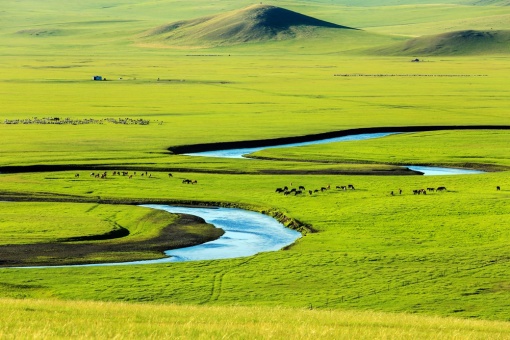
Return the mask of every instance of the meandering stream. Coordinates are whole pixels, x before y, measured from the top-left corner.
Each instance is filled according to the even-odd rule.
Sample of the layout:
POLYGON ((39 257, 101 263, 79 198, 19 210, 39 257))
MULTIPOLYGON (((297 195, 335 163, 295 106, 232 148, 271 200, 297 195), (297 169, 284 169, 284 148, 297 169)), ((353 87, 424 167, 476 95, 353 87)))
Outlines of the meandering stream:
POLYGON ((193 156, 211 157, 230 158, 242 158, 246 155, 255 152, 266 149, 292 147, 323 144, 346 141, 356 141, 384 137, 389 135, 398 134, 398 132, 385 132, 381 133, 374 133, 358 134, 332 138, 322 139, 313 141, 294 143, 285 144, 270 146, 247 148, 230 149, 192 153, 186 154, 193 156))
MULTIPOLYGON (((239 209, 225 208, 203 208, 160 205, 143 205, 153 209, 161 209, 173 213, 183 213, 195 215, 203 218, 206 222, 224 230, 225 234, 216 240, 191 247, 165 251, 166 258, 128 262, 79 265, 74 266, 104 266, 163 263, 176 262, 220 259, 250 256, 262 252, 279 250, 293 243, 302 235, 298 232, 287 228, 271 217, 258 213, 239 209)), ((308 142, 288 144, 268 147, 233 149, 193 153, 188 155, 207 157, 240 158, 253 152, 268 148, 274 148, 289 147, 345 141, 361 140, 384 137, 396 133, 375 133, 354 135, 308 142)), ((481 171, 461 169, 415 166, 406 166, 412 170, 421 172, 425 175, 460 175, 481 173, 481 171)), ((23 268, 43 268, 40 266, 23 268)), ((59 266, 43 266, 47 267, 61 267, 59 266)))
MULTIPOLYGON (((347 141, 358 141, 370 139, 379 138, 402 133, 400 132, 381 132, 379 133, 370 133, 358 134, 312 141, 303 142, 261 147, 245 148, 231 149, 211 151, 191 153, 185 154, 192 156, 228 158, 245 158, 245 156, 261 150, 275 148, 282 148, 323 144, 347 141)), ((464 169, 458 169, 438 167, 418 166, 411 166, 404 166, 411 170, 420 172, 427 176, 446 175, 457 175, 476 174, 483 173, 483 171, 464 169)))
POLYGON ((232 208, 205 208, 158 205, 141 205, 148 208, 164 210, 173 213, 193 214, 202 218, 207 222, 226 231, 219 239, 195 246, 165 251, 166 257, 158 259, 126 262, 74 265, 21 267, 18 268, 48 268, 71 267, 112 266, 122 265, 153 264, 190 261, 223 259, 249 256, 268 251, 276 251, 293 243, 303 235, 297 231, 289 229, 274 219, 261 213, 232 208))

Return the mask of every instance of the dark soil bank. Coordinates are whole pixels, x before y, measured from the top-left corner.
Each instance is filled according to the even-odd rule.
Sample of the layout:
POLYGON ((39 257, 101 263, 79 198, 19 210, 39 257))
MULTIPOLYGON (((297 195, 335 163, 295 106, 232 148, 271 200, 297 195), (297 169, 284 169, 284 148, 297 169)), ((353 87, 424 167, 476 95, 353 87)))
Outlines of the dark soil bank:
MULTIPOLYGON (((125 236, 126 232, 112 233, 110 241, 97 241, 75 242, 75 240, 62 240, 48 243, 17 245, 6 245, 0 246, 0 265, 5 267, 20 266, 62 265, 91 263, 112 262, 112 257, 115 262, 126 262, 140 260, 140 252, 149 254, 160 253, 164 258, 164 251, 184 247, 192 246, 214 240, 223 235, 224 231, 207 223, 201 218, 192 215, 180 214, 180 218, 174 223, 163 229, 159 236, 148 240, 129 242, 128 240, 119 242, 125 236), (200 234, 190 233, 185 226, 202 225, 200 234), (104 260, 90 260, 89 255, 100 256, 105 253, 104 260)), ((104 240, 104 234, 99 238, 104 240)))
POLYGON ((412 126, 390 127, 357 128, 309 135, 258 140, 237 141, 229 142, 206 143, 190 145, 175 146, 168 149, 171 153, 178 154, 223 150, 272 146, 295 143, 307 142, 353 135, 371 133, 398 132, 420 132, 429 131, 452 130, 509 130, 510 126, 506 125, 475 125, 471 126, 412 126))

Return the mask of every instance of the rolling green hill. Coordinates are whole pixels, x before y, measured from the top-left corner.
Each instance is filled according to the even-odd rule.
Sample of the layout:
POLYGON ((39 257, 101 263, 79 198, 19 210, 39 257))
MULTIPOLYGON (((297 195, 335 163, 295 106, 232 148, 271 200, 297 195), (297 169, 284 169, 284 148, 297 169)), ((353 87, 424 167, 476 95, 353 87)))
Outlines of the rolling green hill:
POLYGON ((315 31, 319 29, 353 29, 351 28, 324 21, 292 11, 278 7, 265 5, 253 5, 245 8, 212 16, 208 16, 190 20, 179 21, 150 30, 143 34, 142 38, 151 41, 158 41, 166 45, 170 45, 194 47, 209 47, 221 45, 232 45, 249 42, 257 42, 271 40, 283 40, 295 38, 313 36, 315 31))
POLYGON ((464 30, 441 34, 425 36, 412 39, 408 41, 384 48, 376 49, 377 53, 392 55, 411 55, 415 56, 420 55, 430 56, 437 55, 462 55, 493 54, 510 53, 510 30, 479 31, 477 30, 464 30))
POLYGON ((471 2, 475 5, 492 6, 510 6, 510 1, 508 0, 478 0, 471 2))

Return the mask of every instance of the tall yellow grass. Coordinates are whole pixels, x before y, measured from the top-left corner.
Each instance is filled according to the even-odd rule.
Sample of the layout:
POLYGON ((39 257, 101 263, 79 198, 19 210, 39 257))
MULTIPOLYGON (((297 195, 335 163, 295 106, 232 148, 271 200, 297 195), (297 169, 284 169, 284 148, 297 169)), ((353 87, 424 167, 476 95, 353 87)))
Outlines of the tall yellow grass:
POLYGON ((226 307, 165 305, 45 300, 28 300, 0 299, 0 339, 7 339, 197 339, 505 339, 510 338, 510 323, 502 322, 420 316, 416 315, 355 311, 335 311, 258 307, 226 307))

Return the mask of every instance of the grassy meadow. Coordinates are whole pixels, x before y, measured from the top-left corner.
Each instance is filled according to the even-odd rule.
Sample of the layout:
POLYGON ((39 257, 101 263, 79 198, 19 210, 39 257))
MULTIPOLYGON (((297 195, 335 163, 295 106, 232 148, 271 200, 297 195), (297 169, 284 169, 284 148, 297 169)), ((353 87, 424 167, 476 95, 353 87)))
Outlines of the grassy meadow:
MULTIPOLYGON (((178 219, 172 214, 152 212, 130 204, 152 202, 210 204, 241 207, 270 214, 278 212, 312 227, 317 232, 309 233, 285 250, 228 260, 130 266, 46 268, 0 268, 0 338, 15 338, 14 333, 41 338, 187 337, 278 338, 508 338, 510 292, 508 238, 510 221, 509 130, 454 130, 401 134, 374 140, 261 151, 254 155, 263 159, 207 159, 170 153, 169 148, 183 145, 290 137, 364 127, 490 125, 508 126, 510 55, 502 49, 488 49, 484 55, 416 55, 422 62, 412 62, 409 55, 385 55, 372 52, 416 37, 460 30, 509 30, 510 8, 502 1, 385 1, 318 1, 286 0, 274 5, 359 30, 316 32, 304 39, 248 43, 204 49, 175 46, 168 40, 143 37, 148 31, 173 22, 238 10, 253 3, 245 1, 173 1, 95 0, 84 3, 32 0, 20 2, 9 1, 0 11, 0 103, 0 247, 38 244, 108 233, 121 227, 131 231, 126 239, 93 241, 100 246, 149 241, 178 219), (415 164, 487 169, 488 173, 458 176, 404 176, 396 166, 415 164), (282 196, 274 190, 285 185, 318 189, 329 185, 331 190, 298 196, 282 196), (90 172, 137 171, 139 175, 96 178, 90 172), (413 189, 445 186, 448 190, 413 196, 413 189), (41 118, 57 118, 67 124, 41 124, 41 118), (357 190, 336 190, 336 186, 353 184, 357 190), (186 177, 199 181, 196 185, 181 184, 186 177), (107 81, 91 81, 93 75, 102 75, 107 81), (143 120, 149 124, 119 123, 143 120), (29 172, 32 166, 45 171, 29 172)), ((104 251, 87 255, 90 261, 161 257, 159 248, 115 254, 104 251)), ((202 236, 211 232, 188 222, 184 232, 202 236)))
POLYGON ((279 307, 221 307, 137 304, 74 301, 70 302, 51 300, 23 300, 1 299, 4 313, 15 316, 10 319, 0 319, 0 337, 7 339, 19 338, 12 335, 21 330, 26 334, 33 334, 41 339, 67 339, 142 338, 207 339, 218 338, 255 339, 278 338, 313 339, 317 337, 324 339, 368 339, 381 338, 404 339, 414 338, 427 339, 450 339, 454 338, 473 339, 503 339, 508 337, 509 331, 508 323, 491 321, 469 320, 371 312, 299 310, 279 307), (88 320, 95 315, 94 327, 90 327, 88 320), (119 314, 119 307, 126 313, 119 314))
POLYGON ((399 134, 380 139, 351 142, 344 142, 289 148, 270 149, 262 150, 252 154, 251 156, 274 160, 295 160, 343 164, 348 163, 377 163, 408 165, 441 165, 452 167, 481 169, 490 171, 508 169, 510 162, 508 156, 510 152, 510 136, 507 130, 477 130, 451 131, 442 131, 399 134))

